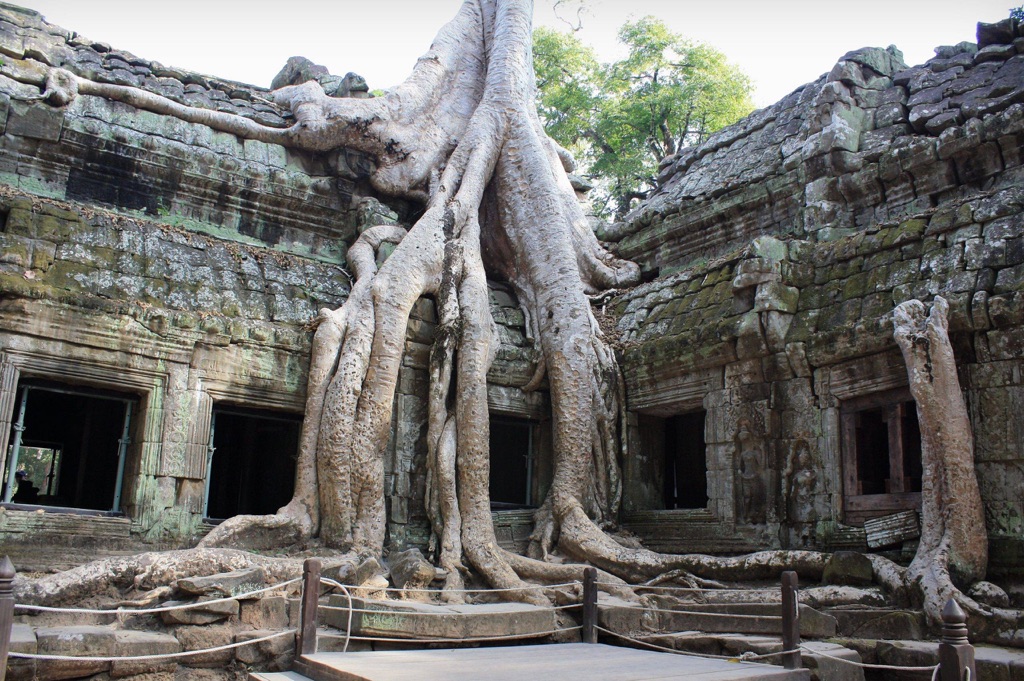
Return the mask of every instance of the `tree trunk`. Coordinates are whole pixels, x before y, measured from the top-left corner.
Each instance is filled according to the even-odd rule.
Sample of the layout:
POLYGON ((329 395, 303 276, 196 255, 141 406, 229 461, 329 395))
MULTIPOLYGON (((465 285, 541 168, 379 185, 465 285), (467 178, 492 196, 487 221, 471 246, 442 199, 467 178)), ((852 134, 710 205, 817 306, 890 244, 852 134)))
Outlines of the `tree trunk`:
POLYGON ((919 300, 903 302, 894 310, 894 335, 906 362, 911 393, 916 402, 922 442, 922 532, 918 550, 906 576, 923 596, 925 610, 933 622, 940 621, 941 608, 958 590, 984 578, 988 559, 984 509, 975 472, 972 430, 958 379, 957 369, 948 335, 947 301, 936 296, 929 313, 919 300))

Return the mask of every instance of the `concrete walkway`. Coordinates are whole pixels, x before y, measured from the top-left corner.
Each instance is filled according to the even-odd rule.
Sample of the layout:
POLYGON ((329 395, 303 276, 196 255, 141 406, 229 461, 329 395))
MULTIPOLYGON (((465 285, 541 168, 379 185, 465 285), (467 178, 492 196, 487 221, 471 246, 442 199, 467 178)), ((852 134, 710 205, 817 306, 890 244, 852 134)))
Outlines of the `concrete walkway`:
POLYGON ((753 663, 741 663, 598 644, 579 643, 476 648, 336 653, 318 653, 296 662, 296 667, 305 677, 292 672, 283 674, 254 674, 249 678, 267 681, 295 681, 306 678, 316 681, 492 681, 540 681, 548 679, 567 681, 807 681, 810 677, 808 670, 785 670, 780 667, 753 663))

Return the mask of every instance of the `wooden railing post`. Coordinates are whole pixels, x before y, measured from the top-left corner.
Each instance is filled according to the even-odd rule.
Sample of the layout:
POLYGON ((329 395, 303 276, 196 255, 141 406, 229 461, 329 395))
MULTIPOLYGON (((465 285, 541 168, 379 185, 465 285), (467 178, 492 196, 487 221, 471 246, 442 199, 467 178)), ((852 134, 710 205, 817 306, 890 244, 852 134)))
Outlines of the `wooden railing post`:
POLYGON ((306 655, 315 653, 317 648, 317 610, 320 591, 321 560, 314 558, 309 558, 304 561, 300 617, 300 627, 298 637, 298 655, 306 655))
POLYGON ((800 631, 798 601, 798 574, 794 571, 785 571, 782 575, 782 646, 784 651, 791 651, 782 656, 783 667, 787 669, 800 669, 802 665, 801 654, 799 650, 800 642, 800 631))
POLYGON ((0 681, 5 681, 14 617, 14 610, 13 583, 16 573, 13 565, 8 556, 4 556, 0 563, 0 681))
POLYGON ((939 681, 965 681, 969 670, 969 680, 974 681, 978 678, 975 663, 975 648, 968 642, 968 629, 966 625, 967 616, 954 599, 950 598, 944 607, 941 614, 943 622, 942 635, 939 645, 939 681))
POLYGON ((597 595, 597 572, 595 568, 589 567, 584 569, 583 594, 583 614, 581 634, 582 643, 597 643, 597 628, 598 618, 597 595))

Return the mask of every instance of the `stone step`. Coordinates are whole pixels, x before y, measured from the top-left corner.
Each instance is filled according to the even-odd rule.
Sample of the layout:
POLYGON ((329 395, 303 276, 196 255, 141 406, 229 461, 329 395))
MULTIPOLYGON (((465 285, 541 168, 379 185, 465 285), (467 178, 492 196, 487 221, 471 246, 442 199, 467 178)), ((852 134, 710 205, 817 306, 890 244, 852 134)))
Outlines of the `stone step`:
MULTIPOLYGON (((200 650, 272 636, 280 631, 263 629, 235 630, 226 625, 186 626, 177 627, 174 634, 118 628, 114 625, 85 625, 33 627, 27 624, 15 624, 12 629, 11 652, 68 657, 119 658, 174 654, 189 650, 200 650)), ((112 678, 141 678, 173 676, 181 668, 204 667, 225 667, 235 660, 246 665, 281 669, 287 667, 293 656, 294 636, 277 636, 268 640, 222 651, 182 657, 170 657, 151 660, 103 659, 87 660, 10 658, 6 681, 54 681, 103 675, 112 678)))
MULTIPOLYGON (((866 663, 900 666, 927 666, 938 664, 938 641, 894 640, 836 639, 837 643, 858 651, 866 663)), ((1024 678, 1024 650, 982 645, 975 645, 975 655, 978 681, 1015 681, 1024 678)), ((888 681, 920 681, 923 674, 887 670, 868 675, 868 680, 881 679, 888 681)))
POLYGON ((289 671, 285 672, 249 672, 248 677, 249 681, 313 681, 308 677, 304 676, 296 672, 289 671))
MULTIPOLYGON (((738 658, 748 651, 757 655, 766 655, 783 651, 781 639, 777 637, 740 634, 719 634, 684 632, 676 634, 662 634, 643 637, 644 641, 684 652, 738 658)), ((856 650, 834 643, 822 641, 804 641, 804 645, 812 650, 802 651, 801 658, 804 667, 810 670, 812 679, 828 681, 865 681, 863 669, 832 659, 837 658, 861 663, 861 656, 856 650)), ((781 657, 770 657, 759 661, 777 665, 781 663, 781 657)))
MULTIPOLYGON (((506 636, 518 638, 533 638, 546 636, 556 629, 556 613, 553 609, 518 603, 505 603, 472 605, 438 604, 405 601, 352 598, 354 610, 351 617, 351 635, 358 636, 409 639, 457 639, 506 636)), ((344 631, 348 630, 349 622, 348 600, 345 595, 335 594, 330 597, 328 607, 320 607, 320 624, 344 631)))
POLYGON ((837 620, 837 636, 852 638, 874 639, 921 640, 929 637, 923 612, 916 611, 886 608, 860 607, 859 606, 828 608, 823 611, 837 620))
MULTIPOLYGON (((642 610, 636 604, 601 594, 599 598, 599 613, 601 625, 614 631, 657 630, 667 632, 694 631, 714 633, 729 633, 781 635, 781 605, 768 603, 702 604, 685 604, 671 607, 674 612, 642 610)), ((835 618, 802 604, 799 606, 800 618, 800 634, 807 638, 826 638, 836 635, 837 625, 835 618)))
MULTIPOLYGON (((11 650, 15 652, 46 655, 112 657, 120 657, 174 653, 182 651, 182 646, 173 635, 155 632, 116 629, 112 626, 83 625, 33 628, 27 625, 22 624, 14 626, 11 650)), ((12 666, 8 680, 35 679, 42 681, 76 678, 107 672, 113 678, 151 673, 172 672, 176 667, 174 659, 143 661, 119 661, 28 660, 22 659, 12 666)))

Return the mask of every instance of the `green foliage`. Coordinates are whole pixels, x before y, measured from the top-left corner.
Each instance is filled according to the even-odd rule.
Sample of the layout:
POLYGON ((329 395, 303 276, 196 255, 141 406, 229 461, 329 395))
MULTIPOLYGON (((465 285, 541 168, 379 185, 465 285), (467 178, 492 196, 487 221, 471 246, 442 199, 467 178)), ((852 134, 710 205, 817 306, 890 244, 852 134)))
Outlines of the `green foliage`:
POLYGON ((626 58, 610 64, 600 64, 593 51, 573 35, 541 27, 534 32, 534 61, 538 87, 538 111, 549 135, 576 155, 585 172, 596 177, 599 212, 625 213, 634 199, 642 198, 655 187, 658 161, 684 147, 703 142, 708 135, 753 111, 751 81, 714 48, 687 40, 669 30, 663 22, 650 16, 624 24, 618 38, 629 49, 626 58))

